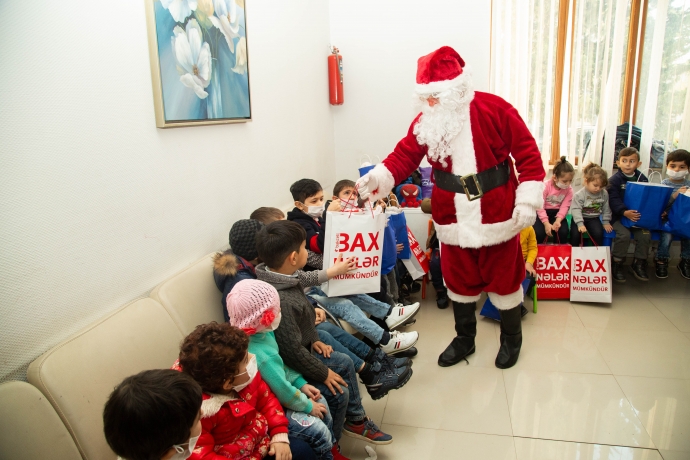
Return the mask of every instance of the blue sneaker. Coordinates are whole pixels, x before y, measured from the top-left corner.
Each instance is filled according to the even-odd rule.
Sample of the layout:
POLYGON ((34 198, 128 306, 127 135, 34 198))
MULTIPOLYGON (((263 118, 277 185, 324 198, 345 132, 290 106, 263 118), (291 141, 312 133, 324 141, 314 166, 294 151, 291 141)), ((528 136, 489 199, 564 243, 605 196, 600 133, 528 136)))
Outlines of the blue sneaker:
POLYGON ((382 445, 391 444, 393 440, 392 436, 381 431, 377 426, 370 418, 366 417, 365 419, 358 423, 347 421, 344 426, 343 433, 347 436, 362 440, 371 444, 382 445))

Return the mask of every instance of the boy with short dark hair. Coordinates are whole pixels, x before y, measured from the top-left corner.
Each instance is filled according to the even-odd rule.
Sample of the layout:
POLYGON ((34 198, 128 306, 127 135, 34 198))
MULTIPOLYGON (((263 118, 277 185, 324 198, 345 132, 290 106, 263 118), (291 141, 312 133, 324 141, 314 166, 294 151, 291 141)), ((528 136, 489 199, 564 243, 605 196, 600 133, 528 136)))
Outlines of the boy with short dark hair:
POLYGON ((189 458, 201 433, 202 388, 190 376, 168 369, 157 369, 144 371, 124 379, 111 393, 105 405, 103 416, 105 437, 111 449, 121 458, 127 460, 142 460, 178 458, 189 458))
POLYGON ((251 213, 249 219, 257 220, 261 222, 266 225, 271 222, 277 220, 281 220, 285 219, 285 215, 280 209, 273 207, 260 207, 251 213))
MULTIPOLYGON (((666 166, 667 178, 662 181, 662 184, 675 188, 668 204, 669 209, 679 194, 685 194, 690 188, 690 181, 688 178, 688 172, 690 168, 690 151, 679 149, 668 154, 666 161, 666 166)), ((655 272, 658 278, 667 278, 670 253, 670 246, 673 240, 673 235, 667 232, 662 232, 660 239, 655 262, 656 268, 655 272)), ((685 238, 681 238, 681 260, 677 267, 683 277, 690 280, 690 240, 685 238)))
MULTIPOLYGON (((258 279, 273 285, 279 293, 281 310, 281 323, 274 332, 280 355, 285 363, 311 381, 326 397, 334 417, 333 430, 337 440, 342 432, 344 420, 336 420, 337 407, 347 406, 344 434, 375 444, 390 444, 393 437, 382 432, 366 415, 361 403, 356 373, 352 359, 345 354, 334 351, 332 347, 322 342, 315 327, 316 318, 313 306, 306 297, 296 272, 303 268, 307 261, 306 232, 298 223, 287 221, 276 221, 265 227, 257 236, 257 250, 264 263, 257 266, 256 271, 258 279)), ((402 378, 389 374, 395 378, 399 387, 405 384, 413 371, 409 370, 402 378)))
POLYGON ((636 279, 640 281, 648 281, 647 268, 647 260, 651 238, 650 230, 636 227, 628 228, 621 223, 620 218, 625 217, 634 222, 640 220, 640 213, 636 210, 629 210, 624 203, 625 188, 628 182, 648 182, 648 178, 637 169, 641 164, 639 152, 633 147, 627 147, 620 151, 617 162, 618 170, 609 180, 608 188, 609 200, 609 205, 612 211, 612 218, 611 223, 616 234, 613 245, 612 253, 613 257, 612 274, 613 280, 624 284, 626 278, 622 267, 626 257, 633 234, 636 246, 631 270, 636 279))

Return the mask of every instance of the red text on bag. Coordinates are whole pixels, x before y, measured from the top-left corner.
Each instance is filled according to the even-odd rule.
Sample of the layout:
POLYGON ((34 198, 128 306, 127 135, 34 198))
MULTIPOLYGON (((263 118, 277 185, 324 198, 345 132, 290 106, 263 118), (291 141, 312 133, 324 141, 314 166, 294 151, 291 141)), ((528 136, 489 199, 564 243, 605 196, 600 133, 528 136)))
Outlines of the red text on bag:
POLYGON ((346 233, 340 233, 336 234, 336 243, 335 252, 353 252, 356 250, 366 251, 379 250, 378 238, 379 232, 374 233, 367 233, 368 237, 368 242, 365 242, 364 233, 356 233, 350 244, 350 235, 346 233))
MULTIPOLYGON (((580 259, 574 259, 575 268, 574 269, 575 272, 592 273, 597 273, 602 272, 605 274, 607 273, 606 263, 606 259, 596 259, 592 260, 588 259, 584 260, 580 259)), ((608 277, 605 275, 577 274, 573 274, 573 283, 590 284, 608 284, 608 277)))

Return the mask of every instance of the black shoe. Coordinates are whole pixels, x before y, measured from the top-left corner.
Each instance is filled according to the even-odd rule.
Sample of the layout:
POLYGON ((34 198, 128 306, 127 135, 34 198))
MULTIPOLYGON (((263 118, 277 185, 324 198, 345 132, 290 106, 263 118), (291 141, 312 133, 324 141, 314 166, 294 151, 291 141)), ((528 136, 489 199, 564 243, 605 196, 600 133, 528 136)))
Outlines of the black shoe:
POLYGON ((523 304, 520 305, 521 309, 521 317, 523 317, 527 315, 528 314, 528 310, 527 309, 523 304))
POLYGON ((475 350, 476 325, 477 325, 475 313, 476 305, 474 302, 468 303, 460 303, 452 301, 455 320, 455 327, 457 335, 450 344, 439 357, 438 362, 439 366, 446 367, 454 365, 471 355, 475 350))
POLYGON ((496 367, 502 369, 506 369, 515 365, 518 359, 522 342, 521 321, 520 310, 519 306, 508 310, 499 310, 501 321, 500 347, 495 362, 496 367))
POLYGON ((650 281, 647 272, 647 261, 640 259, 634 259, 633 263, 631 266, 631 270, 636 279, 640 281, 650 281))
POLYGON ((416 293, 420 291, 421 289, 421 285, 419 282, 415 281, 414 280, 411 284, 410 289, 410 293, 416 293))
POLYGON ((437 306, 440 309, 445 309, 448 307, 449 301, 447 293, 447 291, 445 288, 441 291, 437 291, 437 296, 436 300, 437 306))
POLYGON ((391 353, 391 356, 393 356, 396 358, 411 358, 415 357, 418 353, 418 350, 414 347, 410 347, 410 348, 403 350, 403 351, 391 353))
POLYGON ((623 269, 623 261, 617 262, 614 260, 612 264, 612 274, 613 280, 620 283, 624 283, 626 282, 626 278, 623 269))
POLYGON ((412 370, 408 368, 397 370, 392 369, 387 366, 383 366, 379 363, 376 363, 377 370, 371 364, 369 369, 359 374, 360 378, 365 385, 367 391, 374 401, 385 396, 391 390, 402 388, 409 380, 412 374, 412 370))
POLYGON ((668 278, 669 259, 655 259, 655 273, 656 277, 660 279, 664 279, 668 278))
POLYGON ((379 362, 385 365, 390 365, 396 368, 410 367, 412 365, 412 361, 409 357, 389 356, 379 348, 371 350, 373 351, 369 360, 364 359, 371 364, 379 362))
POLYGON ((690 279, 690 259, 688 259, 682 258, 678 266, 677 267, 681 274, 685 279, 690 279))

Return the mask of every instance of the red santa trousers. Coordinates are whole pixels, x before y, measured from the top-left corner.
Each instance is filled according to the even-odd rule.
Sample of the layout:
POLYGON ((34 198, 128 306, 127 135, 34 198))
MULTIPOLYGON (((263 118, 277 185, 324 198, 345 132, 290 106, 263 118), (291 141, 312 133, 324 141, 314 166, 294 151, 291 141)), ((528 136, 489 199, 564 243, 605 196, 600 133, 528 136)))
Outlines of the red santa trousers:
POLYGON ((441 243, 441 266, 444 280, 449 292, 449 297, 453 300, 459 302, 474 302, 478 300, 482 292, 487 292, 493 304, 499 309, 506 310, 517 306, 523 301, 523 293, 521 284, 525 277, 525 267, 519 234, 505 242, 491 246, 476 248, 465 248, 441 243))

